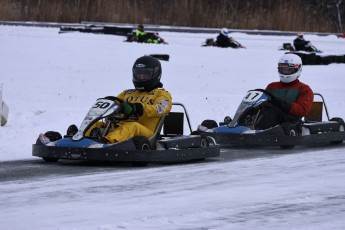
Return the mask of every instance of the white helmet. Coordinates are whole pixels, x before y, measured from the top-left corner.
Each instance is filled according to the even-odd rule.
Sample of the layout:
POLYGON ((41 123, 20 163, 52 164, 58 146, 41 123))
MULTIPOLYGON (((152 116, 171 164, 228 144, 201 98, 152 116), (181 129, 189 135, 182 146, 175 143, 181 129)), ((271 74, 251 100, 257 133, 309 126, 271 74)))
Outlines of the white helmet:
POLYGON ((227 28, 222 28, 221 30, 221 34, 225 35, 226 37, 229 33, 229 32, 227 28))
POLYGON ((281 82, 285 83, 289 83, 294 81, 299 78, 300 75, 302 70, 302 62, 301 58, 297 55, 287 53, 289 54, 285 54, 279 59, 278 66, 278 71, 280 79, 281 82))

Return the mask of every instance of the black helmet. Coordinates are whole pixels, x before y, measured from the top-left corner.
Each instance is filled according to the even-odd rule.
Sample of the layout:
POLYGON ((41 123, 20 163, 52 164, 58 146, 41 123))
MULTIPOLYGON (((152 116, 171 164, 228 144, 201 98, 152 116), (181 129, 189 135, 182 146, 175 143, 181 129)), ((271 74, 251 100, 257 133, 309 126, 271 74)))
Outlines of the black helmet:
POLYGON ((148 92, 163 85, 160 82, 161 75, 162 73, 161 64, 159 60, 150 56, 144 56, 139 58, 135 61, 135 62, 132 69, 133 74, 133 78, 132 80, 134 85, 137 90, 144 91, 148 91, 148 92))

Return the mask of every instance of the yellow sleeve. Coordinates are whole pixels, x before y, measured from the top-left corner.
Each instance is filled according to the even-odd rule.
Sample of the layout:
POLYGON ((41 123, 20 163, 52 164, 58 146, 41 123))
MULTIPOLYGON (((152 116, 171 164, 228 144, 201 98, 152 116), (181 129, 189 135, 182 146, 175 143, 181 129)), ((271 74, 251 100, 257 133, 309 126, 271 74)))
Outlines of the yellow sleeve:
POLYGON ((123 100, 125 100, 124 95, 127 90, 125 90, 121 92, 117 97, 123 100))
POLYGON ((156 96, 151 99, 150 103, 145 103, 143 104, 144 110, 142 117, 160 117, 170 112, 172 105, 172 98, 171 94, 163 89, 157 89, 153 91, 155 91, 155 95, 156 96))

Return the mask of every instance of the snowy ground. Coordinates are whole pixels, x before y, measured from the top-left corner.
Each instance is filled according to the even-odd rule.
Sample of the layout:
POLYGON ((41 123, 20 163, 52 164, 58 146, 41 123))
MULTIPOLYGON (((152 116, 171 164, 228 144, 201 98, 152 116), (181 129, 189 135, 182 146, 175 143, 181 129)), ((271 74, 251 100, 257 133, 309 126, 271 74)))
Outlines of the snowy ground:
MULTIPOLYGON (((44 177, 36 181, 27 180, 1 182, 0 187, 0 229, 95 229, 99 230, 130 229, 345 229, 345 199, 345 165, 344 144, 336 148, 297 148, 294 154, 282 154, 280 149, 272 150, 276 155, 229 162, 224 155, 218 160, 205 163, 132 169, 67 177, 44 177)), ((131 68, 136 58, 146 54, 170 54, 170 62, 162 62, 163 72, 162 80, 166 89, 172 93, 174 102, 186 104, 194 129, 203 119, 210 118, 220 121, 227 115, 232 116, 247 90, 257 88, 264 88, 269 82, 278 80, 277 69, 277 60, 284 53, 277 48, 295 38, 288 36, 258 36, 235 33, 231 35, 248 48, 246 49, 224 49, 200 46, 206 38, 214 38, 217 34, 159 33, 170 45, 131 44, 123 42, 124 37, 80 33, 58 34, 58 29, 26 27, 0 26, 0 82, 3 86, 3 97, 10 109, 8 124, 0 129, 0 161, 31 159, 31 147, 40 133, 51 129, 63 133, 71 123, 79 124, 96 98, 111 95, 116 95, 124 89, 132 87, 131 68)), ((304 66, 301 79, 325 97, 331 117, 345 117, 345 104, 342 96, 345 79, 345 64, 333 64, 325 66, 304 66)), ((345 54, 345 40, 332 36, 323 37, 308 35, 306 39, 311 40, 316 47, 328 54, 345 54)))

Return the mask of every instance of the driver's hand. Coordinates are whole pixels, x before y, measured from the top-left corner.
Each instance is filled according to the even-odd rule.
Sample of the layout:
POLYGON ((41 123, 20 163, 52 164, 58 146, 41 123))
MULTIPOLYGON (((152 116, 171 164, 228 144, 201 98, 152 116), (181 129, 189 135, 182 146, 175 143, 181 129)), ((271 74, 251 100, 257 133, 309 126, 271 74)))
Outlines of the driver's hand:
POLYGON ((291 107, 291 103, 288 102, 278 98, 278 97, 271 96, 271 100, 270 98, 271 103, 279 107, 285 112, 289 112, 289 111, 291 107))
POLYGON ((131 103, 123 102, 122 104, 121 102, 121 106, 120 104, 122 111, 122 113, 128 116, 132 115, 133 113, 133 109, 132 105, 134 104, 131 103))
POLYGON ((127 116, 135 115, 140 116, 143 114, 143 107, 141 103, 134 103, 124 102, 120 104, 122 111, 123 115, 124 114, 127 116))

